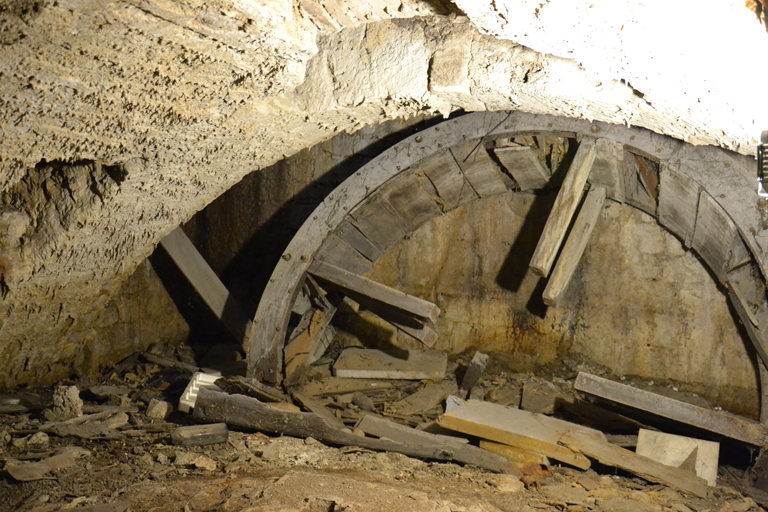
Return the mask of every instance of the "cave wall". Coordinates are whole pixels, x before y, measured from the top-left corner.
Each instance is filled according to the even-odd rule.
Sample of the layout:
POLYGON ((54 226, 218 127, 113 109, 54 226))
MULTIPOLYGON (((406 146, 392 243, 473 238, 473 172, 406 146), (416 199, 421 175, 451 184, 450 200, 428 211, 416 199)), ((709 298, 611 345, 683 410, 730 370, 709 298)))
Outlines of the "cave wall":
MULTIPOLYGON (((627 205, 608 201, 593 232, 586 252, 559 308, 547 308, 540 297, 547 281, 532 273, 528 267, 554 198, 512 192, 472 202, 428 223, 395 246, 373 264, 372 279, 439 304, 442 313, 436 327, 440 336, 436 346, 454 353, 471 349, 508 353, 512 368, 522 372, 539 370, 576 353, 620 376, 633 376, 693 392, 728 410, 753 417, 759 416, 758 383, 754 355, 747 349, 747 339, 729 305, 727 296, 698 257, 647 214, 627 205)), ((349 342, 419 348, 420 343, 367 313, 360 319, 345 318, 343 337, 349 342)))
MULTIPOLYGON (((15 0, 0 8, 0 356, 0 388, 37 380, 55 381, 67 373, 86 343, 70 334, 86 330, 94 312, 103 310, 161 238, 245 176, 345 130, 416 113, 512 109, 642 126, 695 143, 709 143, 751 154, 758 111, 735 86, 681 98, 679 85, 666 94, 668 85, 686 81, 696 62, 678 61, 668 74, 655 73, 655 63, 631 54, 608 71, 595 59, 570 60, 575 48, 596 46, 583 40, 612 42, 622 33, 621 20, 632 14, 587 9, 574 18, 567 34, 581 34, 564 42, 562 32, 530 16, 535 6, 520 1, 526 15, 507 22, 507 28, 529 27, 517 33, 495 32, 489 17, 512 2, 476 2, 480 14, 458 2, 470 17, 440 15, 450 10, 433 7, 447 2, 344 2, 215 0, 211 2, 138 1, 98 3, 75 0, 15 0), (729 112, 727 122, 712 113, 729 112), (503 39, 514 36, 530 46, 503 39)), ((707 49, 713 39, 705 27, 693 23, 675 27, 675 38, 707 49)), ((752 19, 727 17, 710 10, 710 17, 736 23, 742 34, 754 37, 763 30, 752 19)), ((739 77, 738 84, 761 83, 756 65, 737 74, 712 72, 712 76, 739 77)), ((669 51, 669 42, 655 37, 645 41, 644 51, 669 51)), ((642 18, 639 28, 648 27, 663 10, 642 18)))

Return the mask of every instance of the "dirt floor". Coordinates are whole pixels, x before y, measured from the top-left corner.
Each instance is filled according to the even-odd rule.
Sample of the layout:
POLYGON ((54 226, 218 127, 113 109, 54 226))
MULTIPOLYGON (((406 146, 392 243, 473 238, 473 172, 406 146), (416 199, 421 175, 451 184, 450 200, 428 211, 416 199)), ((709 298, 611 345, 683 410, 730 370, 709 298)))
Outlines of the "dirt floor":
MULTIPOLYGON (((304 512, 373 511, 521 511, 538 510, 627 512, 742 512, 759 509, 753 500, 738 492, 747 477, 747 468, 720 465, 717 484, 704 499, 597 464, 587 471, 553 465, 530 464, 520 467, 523 479, 450 463, 422 461, 394 453, 379 453, 350 446, 340 448, 327 446, 313 439, 268 436, 262 433, 230 430, 228 442, 205 446, 182 447, 172 444, 171 433, 177 426, 195 424, 191 417, 175 410, 167 419, 148 417, 146 403, 157 397, 177 396, 190 376, 182 371, 154 364, 137 356, 103 376, 100 382, 74 382, 81 392, 83 417, 63 391, 5 395, 0 416, 0 511, 29 511, 87 510, 96 511, 300 511, 304 512), (31 481, 18 481, 18 467, 27 464, 39 470, 31 481)), ((474 390, 490 400, 514 401, 516 379, 531 379, 531 375, 506 374, 503 364, 496 360, 488 369, 481 383, 485 390, 474 390)), ((567 373, 556 378, 551 372, 546 378, 567 386, 567 373)), ((386 413, 388 404, 376 399, 377 412, 386 413)), ((460 356, 453 368, 460 368, 472 354, 460 356)), ((345 413, 354 416, 356 405, 345 404, 345 413)), ((427 411, 420 418, 427 420, 436 413, 427 411)))

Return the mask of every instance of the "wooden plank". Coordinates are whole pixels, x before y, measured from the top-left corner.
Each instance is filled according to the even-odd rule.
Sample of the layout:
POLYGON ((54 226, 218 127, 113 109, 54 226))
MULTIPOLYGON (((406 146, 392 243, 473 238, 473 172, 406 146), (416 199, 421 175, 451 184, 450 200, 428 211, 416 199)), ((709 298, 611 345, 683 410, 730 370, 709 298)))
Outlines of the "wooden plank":
POLYGON ((500 147, 493 150, 495 155, 506 170, 510 173, 517 183, 522 191, 536 190, 542 188, 549 182, 550 176, 550 172, 541 163, 530 146, 518 146, 516 147, 500 147))
POLYGON ((342 429, 346 428, 346 425, 339 419, 327 408, 319 401, 295 389, 290 392, 293 399, 308 411, 317 415, 331 427, 342 429))
MULTIPOLYGON (((425 446, 439 448, 453 454, 453 461, 465 464, 470 464, 480 467, 497 467, 504 458, 499 455, 467 443, 465 439, 429 433, 398 424, 373 415, 365 415, 356 427, 366 433, 410 446, 425 446)), ((506 459, 504 464, 508 473, 520 474, 506 459)))
POLYGON ((599 437, 583 432, 568 432, 561 437, 560 442, 571 449, 582 453, 604 464, 631 472, 649 481, 672 486, 700 497, 706 497, 708 490, 707 481, 686 470, 671 467, 641 456, 633 452, 612 444, 599 437))
POLYGON ((334 266, 316 260, 310 267, 309 272, 313 275, 345 290, 385 304, 433 323, 437 320, 440 310, 435 304, 413 296, 334 266))
POLYGON ((285 383, 290 386, 299 383, 304 377, 310 365, 322 357, 330 342, 326 333, 337 307, 330 306, 325 309, 312 310, 310 319, 306 328, 299 332, 294 334, 284 350, 284 357, 286 378, 285 383), (325 337, 326 343, 320 341, 325 337))
POLYGON ((426 412, 432 409, 441 403, 450 395, 457 393, 458 387, 456 382, 452 379, 434 382, 430 382, 426 386, 407 397, 392 404, 392 408, 400 414, 404 416, 409 416, 426 412))
POLYGON ((384 352, 380 350, 349 347, 344 350, 333 365, 334 376, 345 378, 378 379, 419 380, 427 379, 432 380, 445 378, 447 363, 447 353, 443 351, 429 350, 416 350, 384 352))
POLYGON ((442 210, 439 205, 437 192, 428 178, 423 174, 410 170, 402 173, 385 184, 380 191, 382 195, 404 221, 407 233, 411 233, 434 218, 442 214, 442 210))
POLYGON ((562 435, 572 430, 582 430, 600 435, 598 431, 553 418, 491 403, 468 399, 466 403, 449 411, 438 420, 440 426, 496 442, 517 447, 573 465, 581 469, 589 469, 590 461, 584 456, 557 444, 562 435))
MULTIPOLYGON (((737 313, 760 360, 765 363, 768 359, 768 337, 765 332, 765 325, 758 327, 751 321, 749 312, 741 298, 736 293, 733 287, 729 287, 729 297, 733 306, 737 313)), ((761 418, 763 413, 762 402, 761 403, 761 418)))
POLYGON ((585 184, 595 157, 595 140, 585 137, 580 144, 572 162, 567 175, 562 185, 529 265, 533 272, 544 277, 548 276, 555 258, 569 226, 573 215, 582 196, 585 184))
POLYGON ((205 260, 200 254, 180 227, 178 227, 160 241, 161 245, 192 285, 211 310, 222 322, 229 331, 239 342, 244 343, 247 334, 251 327, 251 322, 244 313, 240 306, 205 260))
POLYGON ((383 253, 400 240, 409 232, 403 220, 397 212, 382 195, 380 191, 376 191, 350 213, 348 220, 369 240, 375 244, 379 249, 383 253))
POLYGON ((461 170, 452 154, 447 149, 425 159, 418 163, 418 167, 430 179, 442 201, 442 207, 444 214, 463 204, 476 199, 479 197, 461 170))
POLYGON ((704 260, 716 276, 723 282, 727 266, 730 260, 730 254, 735 238, 738 234, 736 227, 728 215, 707 192, 701 191, 696 222, 692 243, 692 247, 704 260))
POLYGON ((372 300, 366 300, 366 298, 361 296, 355 296, 359 305, 392 325, 399 330, 418 340, 428 347, 433 347, 438 339, 438 333, 428 326, 422 321, 395 308, 372 300))
POLYGON ((488 154, 481 139, 450 148, 450 150, 463 173, 477 194, 482 198, 505 193, 508 189, 502 177, 501 171, 488 154))
POLYGON ((690 247, 693 237, 698 209, 699 198, 701 189, 700 185, 691 178, 668 165, 662 163, 660 175, 658 213, 660 223, 681 239, 686 247, 690 247))
POLYGON ((380 248, 373 243, 354 226, 346 220, 339 225, 336 231, 336 235, 358 251, 365 257, 371 261, 376 261, 383 253, 380 248))
POLYGON ((624 202, 624 186, 623 182, 624 176, 623 162, 624 148, 623 144, 611 141, 603 138, 596 139, 596 156, 588 180, 590 185, 596 187, 602 187, 606 189, 606 196, 611 199, 618 202, 624 202))
POLYGON ((753 260, 753 255, 745 243, 741 235, 740 234, 735 237, 731 250, 731 254, 727 269, 729 271, 746 264, 753 260))
POLYGON ((323 379, 306 383, 302 385, 300 391, 308 396, 337 395, 351 393, 357 391, 375 391, 391 389, 397 385, 393 382, 383 381, 375 379, 354 379, 331 377, 325 377, 323 379))
POLYGON ((757 446, 765 446, 768 439, 766 435, 766 427, 758 423, 745 418, 723 412, 714 411, 683 402, 585 373, 580 372, 574 384, 575 389, 610 401, 644 411, 726 437, 757 446))
POLYGON ((625 151, 624 160, 624 198, 625 202, 640 209, 653 216, 657 216, 658 179, 658 175, 655 170, 651 168, 650 162, 642 156, 630 151, 625 151))
POLYGON ((365 274, 371 271, 372 267, 372 262, 349 244, 334 233, 330 233, 323 243, 315 258, 315 259, 346 270, 356 274, 365 274))
MULTIPOLYGON (((349 432, 329 426, 318 414, 310 413, 284 411, 270 407, 252 398, 239 395, 231 395, 206 389, 201 389, 196 402, 194 417, 205 422, 223 422, 229 425, 282 435, 304 438, 311 437, 324 443, 345 446, 355 446, 367 449, 392 452, 420 458, 461 462, 456 459, 457 451, 440 447, 404 444, 378 439, 357 436, 349 432)), ((496 457, 473 458, 471 464, 477 464, 490 471, 516 473, 516 469, 505 458, 496 457)))
POLYGON ((768 425, 768 369, 765 362, 759 357, 757 362, 760 380, 760 396, 761 400, 760 405, 760 423, 764 425, 768 425))
POLYGON ((562 298, 572 278, 585 250, 593 229, 597 222, 605 200, 606 192, 604 188, 598 187, 590 190, 580 210, 550 278, 543 293, 543 300, 548 306, 559 307, 562 298))
POLYGON ((435 434, 412 428, 372 414, 365 414, 357 425, 357 427, 367 434, 401 443, 430 446, 441 446, 462 447, 468 444, 468 440, 466 438, 435 434))
POLYGON ((549 459, 545 456, 541 455, 516 447, 484 440, 479 440, 479 447, 505 457, 514 463, 522 465, 535 464, 541 464, 550 465, 549 459))
POLYGON ((735 293, 736 296, 743 306, 748 318, 744 321, 750 322, 760 330, 764 330, 768 324, 768 296, 765 281, 759 268, 756 263, 752 262, 749 264, 740 266, 730 271, 726 274, 726 280, 729 290, 735 293))

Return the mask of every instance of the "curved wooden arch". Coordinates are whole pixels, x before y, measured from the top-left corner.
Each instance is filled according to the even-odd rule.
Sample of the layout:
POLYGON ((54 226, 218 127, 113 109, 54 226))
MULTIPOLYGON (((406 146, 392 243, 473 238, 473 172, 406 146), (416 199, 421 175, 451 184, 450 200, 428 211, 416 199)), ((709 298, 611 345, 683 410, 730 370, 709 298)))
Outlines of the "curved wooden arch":
MULTIPOLYGON (((404 236, 435 217, 471 200, 505 192, 515 183, 493 168, 495 164, 484 149, 487 142, 544 131, 571 139, 595 138, 598 156, 589 181, 606 187, 610 198, 628 203, 656 216, 661 224, 696 251, 718 279, 725 285, 762 361, 768 361, 768 304, 765 291, 765 250, 768 246, 759 211, 750 202, 757 200, 752 179, 754 159, 708 146, 697 147, 646 130, 603 123, 518 112, 474 113, 441 123, 416 134, 385 151, 335 189, 312 214, 296 234, 275 269, 263 295, 246 340, 249 374, 263 381, 278 383, 282 374, 282 351, 292 307, 309 267, 316 260, 336 263, 340 257, 349 269, 364 274, 375 259, 404 236), (642 192, 616 182, 610 162, 629 155, 656 164, 659 179, 658 197, 643 197, 642 192)), ((761 364, 761 388, 768 381, 761 364)), ((762 402, 761 411, 765 415, 768 405, 762 402)))

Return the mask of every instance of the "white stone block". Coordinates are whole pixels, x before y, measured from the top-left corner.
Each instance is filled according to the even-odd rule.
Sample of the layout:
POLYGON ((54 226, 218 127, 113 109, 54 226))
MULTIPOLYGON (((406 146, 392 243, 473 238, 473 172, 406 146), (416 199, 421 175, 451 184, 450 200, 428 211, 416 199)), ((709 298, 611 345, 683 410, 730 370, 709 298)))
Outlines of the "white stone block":
POLYGON ((687 437, 640 429, 636 451, 637 454, 669 466, 678 467, 687 460, 693 451, 697 449, 695 464, 696 475, 707 481, 709 486, 715 487, 716 483, 719 455, 719 443, 687 437))

